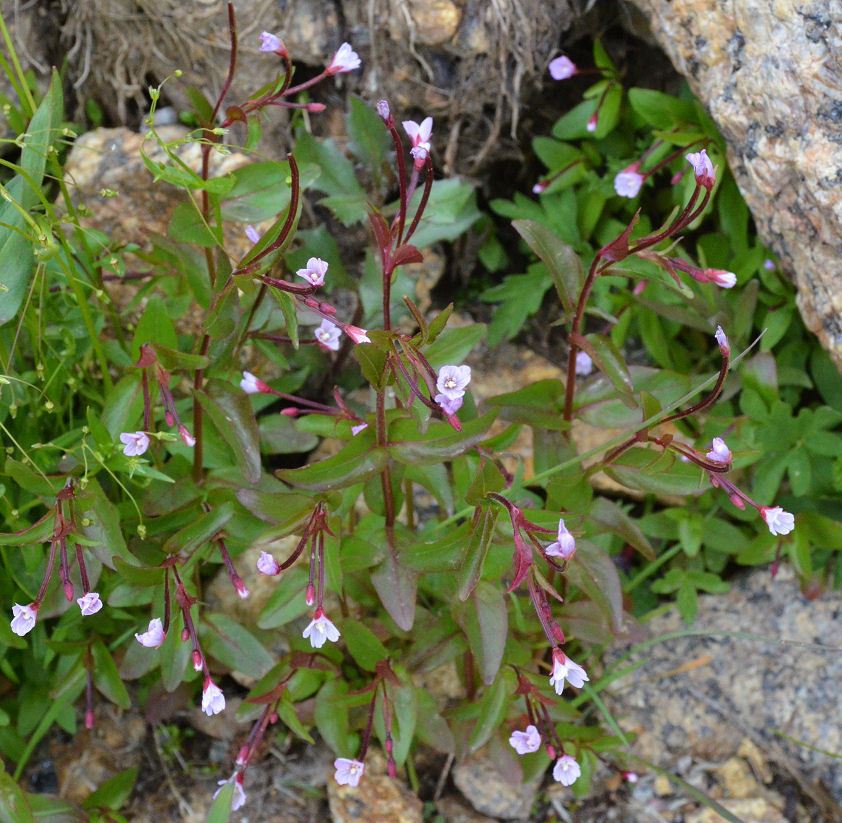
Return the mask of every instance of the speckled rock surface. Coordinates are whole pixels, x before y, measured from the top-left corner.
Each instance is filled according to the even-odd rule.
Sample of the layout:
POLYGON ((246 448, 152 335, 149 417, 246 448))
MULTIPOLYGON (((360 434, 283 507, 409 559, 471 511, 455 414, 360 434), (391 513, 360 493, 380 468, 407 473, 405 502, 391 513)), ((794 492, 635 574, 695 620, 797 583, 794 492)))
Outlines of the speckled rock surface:
MULTIPOLYGON (((842 798, 842 770, 834 759, 791 742, 776 732, 827 752, 842 752, 842 665, 838 651, 839 622, 842 617, 842 595, 830 590, 814 601, 806 601, 790 568, 784 567, 774 581, 766 569, 757 569, 734 581, 731 591, 724 595, 701 595, 697 619, 689 632, 675 609, 652 620, 644 626, 653 644, 635 651, 621 666, 646 661, 632 673, 615 682, 608 703, 623 729, 639 734, 632 750, 644 759, 670 769, 683 756, 719 761, 737 754, 746 739, 753 742, 776 773, 808 786, 818 779, 838 803, 842 798)), ((622 650, 607 657, 606 666, 619 659, 622 650)))
POLYGON ((708 109, 729 143, 729 165, 755 218, 760 236, 780 257, 783 268, 794 278, 799 290, 798 304, 803 317, 842 369, 842 290, 838 276, 842 246, 842 4, 833 0, 632 0, 648 19, 656 39, 708 109))

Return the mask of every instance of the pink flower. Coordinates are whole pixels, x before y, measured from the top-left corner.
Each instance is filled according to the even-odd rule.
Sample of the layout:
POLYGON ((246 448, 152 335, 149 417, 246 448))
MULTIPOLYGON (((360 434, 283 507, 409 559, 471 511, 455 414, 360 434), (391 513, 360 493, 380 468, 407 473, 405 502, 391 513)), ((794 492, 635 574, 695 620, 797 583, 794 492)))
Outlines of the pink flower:
POLYGON ((180 436, 182 440, 187 446, 191 448, 195 446, 195 439, 192 435, 183 424, 179 424, 178 431, 180 436))
POLYGON ((335 54, 325 71, 326 75, 334 75, 340 73, 353 71, 361 66, 361 61, 358 55, 347 42, 343 42, 335 54))
POLYGON ((269 576, 274 576, 280 573, 280 567, 273 555, 262 550, 256 565, 257 569, 261 574, 269 576))
POLYGON ((219 787, 213 795, 213 799, 216 799, 223 787, 233 780, 234 786, 234 790, 231 801, 231 810, 235 811, 242 807, 245 803, 247 798, 243 786, 244 775, 239 772, 228 780, 222 780, 218 781, 219 787))
POLYGON ((154 618, 149 622, 147 631, 141 634, 136 633, 135 636, 138 642, 143 646, 149 648, 158 648, 163 644, 166 635, 163 629, 162 621, 158 618, 154 618))
POLYGON ((736 284, 737 278, 735 274, 729 271, 713 269, 703 269, 702 275, 706 277, 709 282, 712 282, 722 288, 730 289, 736 284))
POLYGON ((509 743, 519 755, 536 752, 541 747, 541 736, 538 730, 535 726, 531 724, 527 726, 525 731, 514 731, 509 738, 509 743))
POLYGON ((723 357, 730 357, 730 348, 728 340, 721 326, 717 326, 715 333, 715 338, 718 344, 721 353, 723 357))
POLYGON ((202 710, 209 716, 215 715, 221 713, 225 708, 225 699, 222 690, 216 685, 209 675, 205 680, 203 688, 202 703, 202 710))
POLYGON ((550 679, 550 685, 554 687, 557 695, 561 695, 563 691, 565 678, 573 686, 577 688, 581 688, 585 682, 590 680, 584 669, 569 658, 565 656, 561 649, 556 647, 553 651, 553 670, 550 679))
POLYGON ((545 554, 552 557, 560 557, 568 561, 576 551, 575 540, 571 533, 566 528, 563 518, 560 518, 558 529, 558 539, 545 548, 545 554))
POLYGON ((534 185, 533 184, 532 191, 535 194, 541 194, 547 189, 549 185, 549 181, 540 181, 534 185))
POLYGON ((761 507, 760 512, 770 531, 773 536, 789 534, 794 528, 794 516, 777 505, 776 507, 761 507))
POLYGON ((639 778, 638 774, 632 771, 621 771, 621 777, 628 782, 633 784, 638 782, 639 778))
POLYGON ((312 257, 307 261, 306 268, 297 270, 296 275, 306 280, 312 285, 317 287, 323 285, 328 266, 327 262, 319 258, 312 257))
POLYGON ((334 624, 325 614, 324 610, 319 606, 314 613, 313 618, 303 632, 302 636, 309 639, 312 647, 318 649, 322 647, 326 641, 336 642, 340 638, 340 633, 334 624))
POLYGON ((640 162, 638 161, 628 166, 616 175, 614 181, 614 187, 617 195, 629 198, 633 198, 637 196, 642 185, 645 179, 644 175, 639 173, 640 162))
POLYGON ((771 259, 766 259, 763 265, 765 270, 770 271, 774 271, 776 267, 776 262, 771 259))
POLYGON ((705 149, 703 149, 698 152, 687 154, 686 158, 693 168, 697 184, 711 190, 715 182, 715 171, 705 149))
POLYGON ((575 759, 569 755, 564 755, 557 760, 553 770, 553 779, 565 786, 571 786, 581 775, 581 768, 575 759))
POLYGON ((441 408, 445 414, 452 415, 457 412, 463 403, 463 396, 451 397, 445 394, 437 394, 434 399, 434 400, 441 408))
POLYGON ((558 81, 567 79, 576 74, 578 70, 575 64, 567 57, 562 55, 552 60, 549 64, 548 69, 553 79, 558 81))
POLYGON ((235 575, 232 579, 233 584, 238 595, 242 599, 246 599, 250 596, 250 592, 245 585, 243 581, 240 577, 235 575))
POLYGON ((371 341, 367 335, 367 330, 351 325, 347 325, 343 327, 344 332, 350 337, 355 344, 367 343, 371 343, 371 341))
POLYGON ((368 423, 360 423, 362 424, 353 425, 351 428, 352 435, 355 436, 368 427, 368 423))
POLYGON ((243 371, 243 378, 240 382, 240 386, 243 391, 248 394, 261 393, 269 392, 269 388, 264 382, 260 380, 254 375, 247 371, 243 371))
POLYGON ((120 440, 124 445, 123 452, 127 457, 139 456, 145 453, 149 446, 150 441, 148 435, 142 431, 138 431, 133 433, 120 433, 120 440))
POLYGON ((13 606, 13 618, 11 622, 11 628, 14 633, 22 637, 29 633, 34 627, 36 623, 38 607, 34 603, 22 606, 16 603, 13 606))
POLYGON ((81 614, 84 616, 89 616, 94 614, 101 610, 103 605, 97 592, 88 592, 76 600, 81 610, 81 614))
POLYGON ((323 319, 319 327, 315 328, 314 335, 321 348, 337 352, 340 346, 339 341, 341 334, 340 328, 327 319, 323 319))
POLYGON ((417 164, 423 164, 431 148, 430 142, 432 133, 433 121, 432 117, 427 117, 419 124, 414 121, 403 121, 402 125, 413 144, 410 153, 415 159, 417 164))
POLYGON ((282 40, 276 35, 266 31, 263 31, 260 36, 260 44, 259 51, 264 52, 274 52, 281 56, 287 56, 287 51, 282 40))
POLYGON ((364 773, 364 763, 355 759, 337 758, 334 762, 335 774, 334 779, 338 785, 348 785, 353 787, 357 787, 361 778, 364 773))
POLYGON ((586 130, 590 133, 595 132, 597 127, 598 121, 598 112, 594 112, 594 113, 589 119, 586 124, 586 130))
POLYGON ((387 100, 380 100, 374 105, 377 113, 388 126, 392 120, 392 117, 389 104, 387 100))
POLYGON ((441 394, 452 399, 460 398, 464 395, 465 390, 471 379, 471 370, 469 366, 465 365, 458 366, 450 365, 445 365, 440 370, 437 378, 436 387, 441 394))
POLYGON ((248 240, 254 244, 257 244, 261 238, 261 236, 252 224, 246 225, 245 233, 248 240))
POLYGON ((593 371, 593 362, 590 356, 585 352, 581 350, 577 352, 575 360, 575 374, 582 376, 587 376, 593 371))
POLYGON ((730 450, 722 438, 715 437, 712 441, 711 450, 706 453, 706 458, 713 462, 720 463, 725 465, 730 464, 732 457, 730 450))

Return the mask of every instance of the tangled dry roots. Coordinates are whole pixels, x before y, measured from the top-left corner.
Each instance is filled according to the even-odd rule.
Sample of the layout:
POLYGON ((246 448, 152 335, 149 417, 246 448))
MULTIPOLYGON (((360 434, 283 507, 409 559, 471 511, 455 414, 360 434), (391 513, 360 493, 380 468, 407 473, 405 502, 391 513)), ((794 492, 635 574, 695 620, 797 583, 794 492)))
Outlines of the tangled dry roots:
MULTIPOLYGON (((545 72, 546 66, 575 17, 574 0, 236 0, 240 47, 240 71, 230 99, 244 98, 266 74, 266 56, 257 52, 259 31, 267 29, 280 34, 297 63, 322 68, 340 41, 349 40, 363 57, 364 73, 347 78, 343 87, 367 99, 389 98, 397 111, 429 113, 436 118, 439 135, 447 133, 446 171, 476 172, 492 151, 498 157, 506 136, 515 134, 525 85, 545 72)), ((156 85, 178 68, 184 72, 183 83, 198 86, 210 96, 217 92, 227 69, 229 49, 225 0, 62 0, 62 45, 71 54, 70 67, 76 93, 96 99, 116 121, 126 123, 132 112, 148 108, 148 85, 156 85)), ((164 90, 176 106, 187 105, 183 90, 171 82, 164 90)))

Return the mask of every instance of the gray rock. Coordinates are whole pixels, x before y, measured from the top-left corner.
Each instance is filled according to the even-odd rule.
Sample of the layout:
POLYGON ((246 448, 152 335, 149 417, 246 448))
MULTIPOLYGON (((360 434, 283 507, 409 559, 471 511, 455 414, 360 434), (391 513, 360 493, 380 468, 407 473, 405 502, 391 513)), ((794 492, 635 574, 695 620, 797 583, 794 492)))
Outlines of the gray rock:
MULTIPOLYGON (((813 780, 821 780, 838 803, 842 798, 842 774, 837 761, 807 746, 830 752, 842 752, 842 694, 838 686, 842 673, 838 644, 838 625, 842 609, 842 594, 830 590, 814 601, 806 601, 791 570, 784 566, 774 581, 765 569, 753 570, 737 581, 726 595, 701 595, 696 622, 689 631, 675 609, 645 624, 652 645, 638 647, 620 666, 646 661, 633 672, 614 683, 605 698, 623 729, 640 735, 631 750, 644 759, 666 768, 680 768, 679 759, 686 756, 720 762, 736 754, 744 738, 754 742, 777 772, 798 781, 805 792, 813 780), (806 744, 797 745, 780 734, 806 744)), ((622 649, 606 657, 606 665, 618 664, 622 649)), ((818 803, 823 792, 816 787, 818 803)))
POLYGON ((816 334, 842 370, 842 297, 837 276, 842 240, 842 4, 835 0, 632 0, 647 17, 653 34, 718 124, 729 146, 729 165, 752 212, 761 238, 779 255, 783 268, 793 276, 799 292, 798 305, 807 326, 816 334))

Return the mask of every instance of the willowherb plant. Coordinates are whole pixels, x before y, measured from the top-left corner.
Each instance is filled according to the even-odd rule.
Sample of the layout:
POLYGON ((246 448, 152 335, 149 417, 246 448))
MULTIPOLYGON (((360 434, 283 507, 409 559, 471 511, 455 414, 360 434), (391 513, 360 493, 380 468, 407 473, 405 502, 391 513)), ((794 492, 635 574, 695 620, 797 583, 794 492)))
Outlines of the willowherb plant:
MULTIPOLYGON (((661 226, 635 237, 639 213, 594 255, 586 274, 572 250, 535 223, 518 229, 555 278, 567 333, 566 379, 545 380, 485 400, 481 415, 471 392, 472 370, 463 361, 480 337, 475 327, 446 328, 452 305, 430 319, 397 287, 401 267, 424 260, 413 240, 435 198, 431 117, 402 123, 408 147, 386 100, 377 103, 367 127, 389 137, 393 204, 368 204, 380 305, 346 312, 330 296, 332 270, 319 249, 295 248, 305 177, 293 150, 281 168, 286 204, 262 233, 244 218, 251 249, 237 260, 225 247, 222 226, 229 195, 247 176, 211 177, 211 156, 235 122, 247 124, 249 149, 271 107, 323 111, 322 103, 296 103, 295 95, 361 63, 349 44, 342 44, 322 74, 295 86, 291 58, 279 37, 264 31, 259 49, 281 59, 279 77, 241 104, 223 107, 236 67, 236 20, 229 4, 232 51, 229 77, 215 106, 191 91, 200 116, 198 173, 164 143, 168 163, 146 162, 157 177, 184 186, 190 197, 158 259, 149 254, 147 309, 130 342, 115 330, 100 388, 67 401, 69 429, 37 449, 33 431, 15 445, 25 456, 5 469, 19 486, 6 545, 49 544, 36 593, 34 563, 14 578, 26 596, 13 606, 12 633, 21 637, 36 632, 39 665, 67 678, 69 701, 86 691, 85 725, 95 723, 94 690, 127 707, 126 679, 151 678, 157 668, 167 690, 191 681, 208 716, 225 711, 224 675, 235 669, 253 680, 242 715, 254 722, 216 801, 235 810, 246 802, 245 774, 270 726, 280 721, 306 742, 312 739, 301 703, 314 697, 313 724, 336 753, 335 778, 340 785, 359 786, 373 734, 380 738, 392 778, 419 743, 459 756, 495 739, 552 771, 555 780, 582 792, 600 761, 634 782, 618 738, 589 725, 577 702, 563 699, 565 683, 592 696, 604 685, 593 671, 597 649, 631 627, 617 560, 627 550, 654 562, 654 549, 627 510, 593 489, 592 477, 603 468, 620 480, 652 474, 678 494, 701 493, 704 476, 738 508, 756 507, 774 537, 793 531, 793 515, 756 502, 731 479, 732 455, 721 433, 707 442, 678 425, 705 418, 723 390, 732 360, 725 331, 711 323, 720 358, 717 374, 695 387, 664 370, 630 368, 606 332, 585 333, 592 289, 634 258, 654 263, 677 281, 682 271, 706 288, 734 286, 733 277, 668 254, 672 244, 706 209, 717 177, 704 145, 686 155, 695 182, 686 204, 661 226), (250 598, 240 559, 253 550, 258 574, 278 579, 277 589, 252 627, 207 607, 202 593, 214 566, 222 564, 239 598, 250 598), (298 467, 267 471, 260 452, 270 419, 280 421, 282 437, 317 433, 340 443, 333 455, 298 467), (573 421, 588 412, 627 431, 600 444, 588 469, 572 435, 573 421), (419 675, 442 664, 455 665, 465 699, 445 711, 419 682, 419 675), (313 398, 276 367, 300 368, 304 352, 346 386, 313 398), (508 453, 523 426, 531 429, 539 471, 531 476, 508 453), (174 329, 166 299, 185 313, 184 295, 201 308, 200 330, 174 329), (266 650, 272 634, 300 619, 280 660, 266 650), (437 512, 421 520, 414 507, 418 487, 435 499, 437 512), (81 584, 81 623, 66 611, 81 584), (293 535, 296 544, 286 557, 276 557, 278 542, 293 535), (49 625, 57 645, 54 657, 42 653, 49 625), (287 259, 297 250, 307 264, 293 271, 287 259), (177 280, 163 275, 164 262, 177 270, 177 280), (61 594, 52 586, 57 557, 61 594), (392 322, 401 305, 408 319, 392 322), (24 512, 46 508, 34 521, 24 512), (108 648, 101 638, 122 638, 108 648)), ((40 275, 55 288, 56 311, 74 313, 69 282, 80 277, 107 292, 93 254, 79 255, 62 239, 81 272, 60 267, 40 275)), ((641 188, 640 163, 617 175, 617 192, 629 197, 641 188)), ((587 125, 593 132, 616 80, 608 76, 587 125)), ((549 68, 556 80, 582 73, 564 57, 549 68)), ((77 227, 71 242, 80 248, 87 235, 77 227)), ((18 362, 38 357, 17 347, 18 362)))

